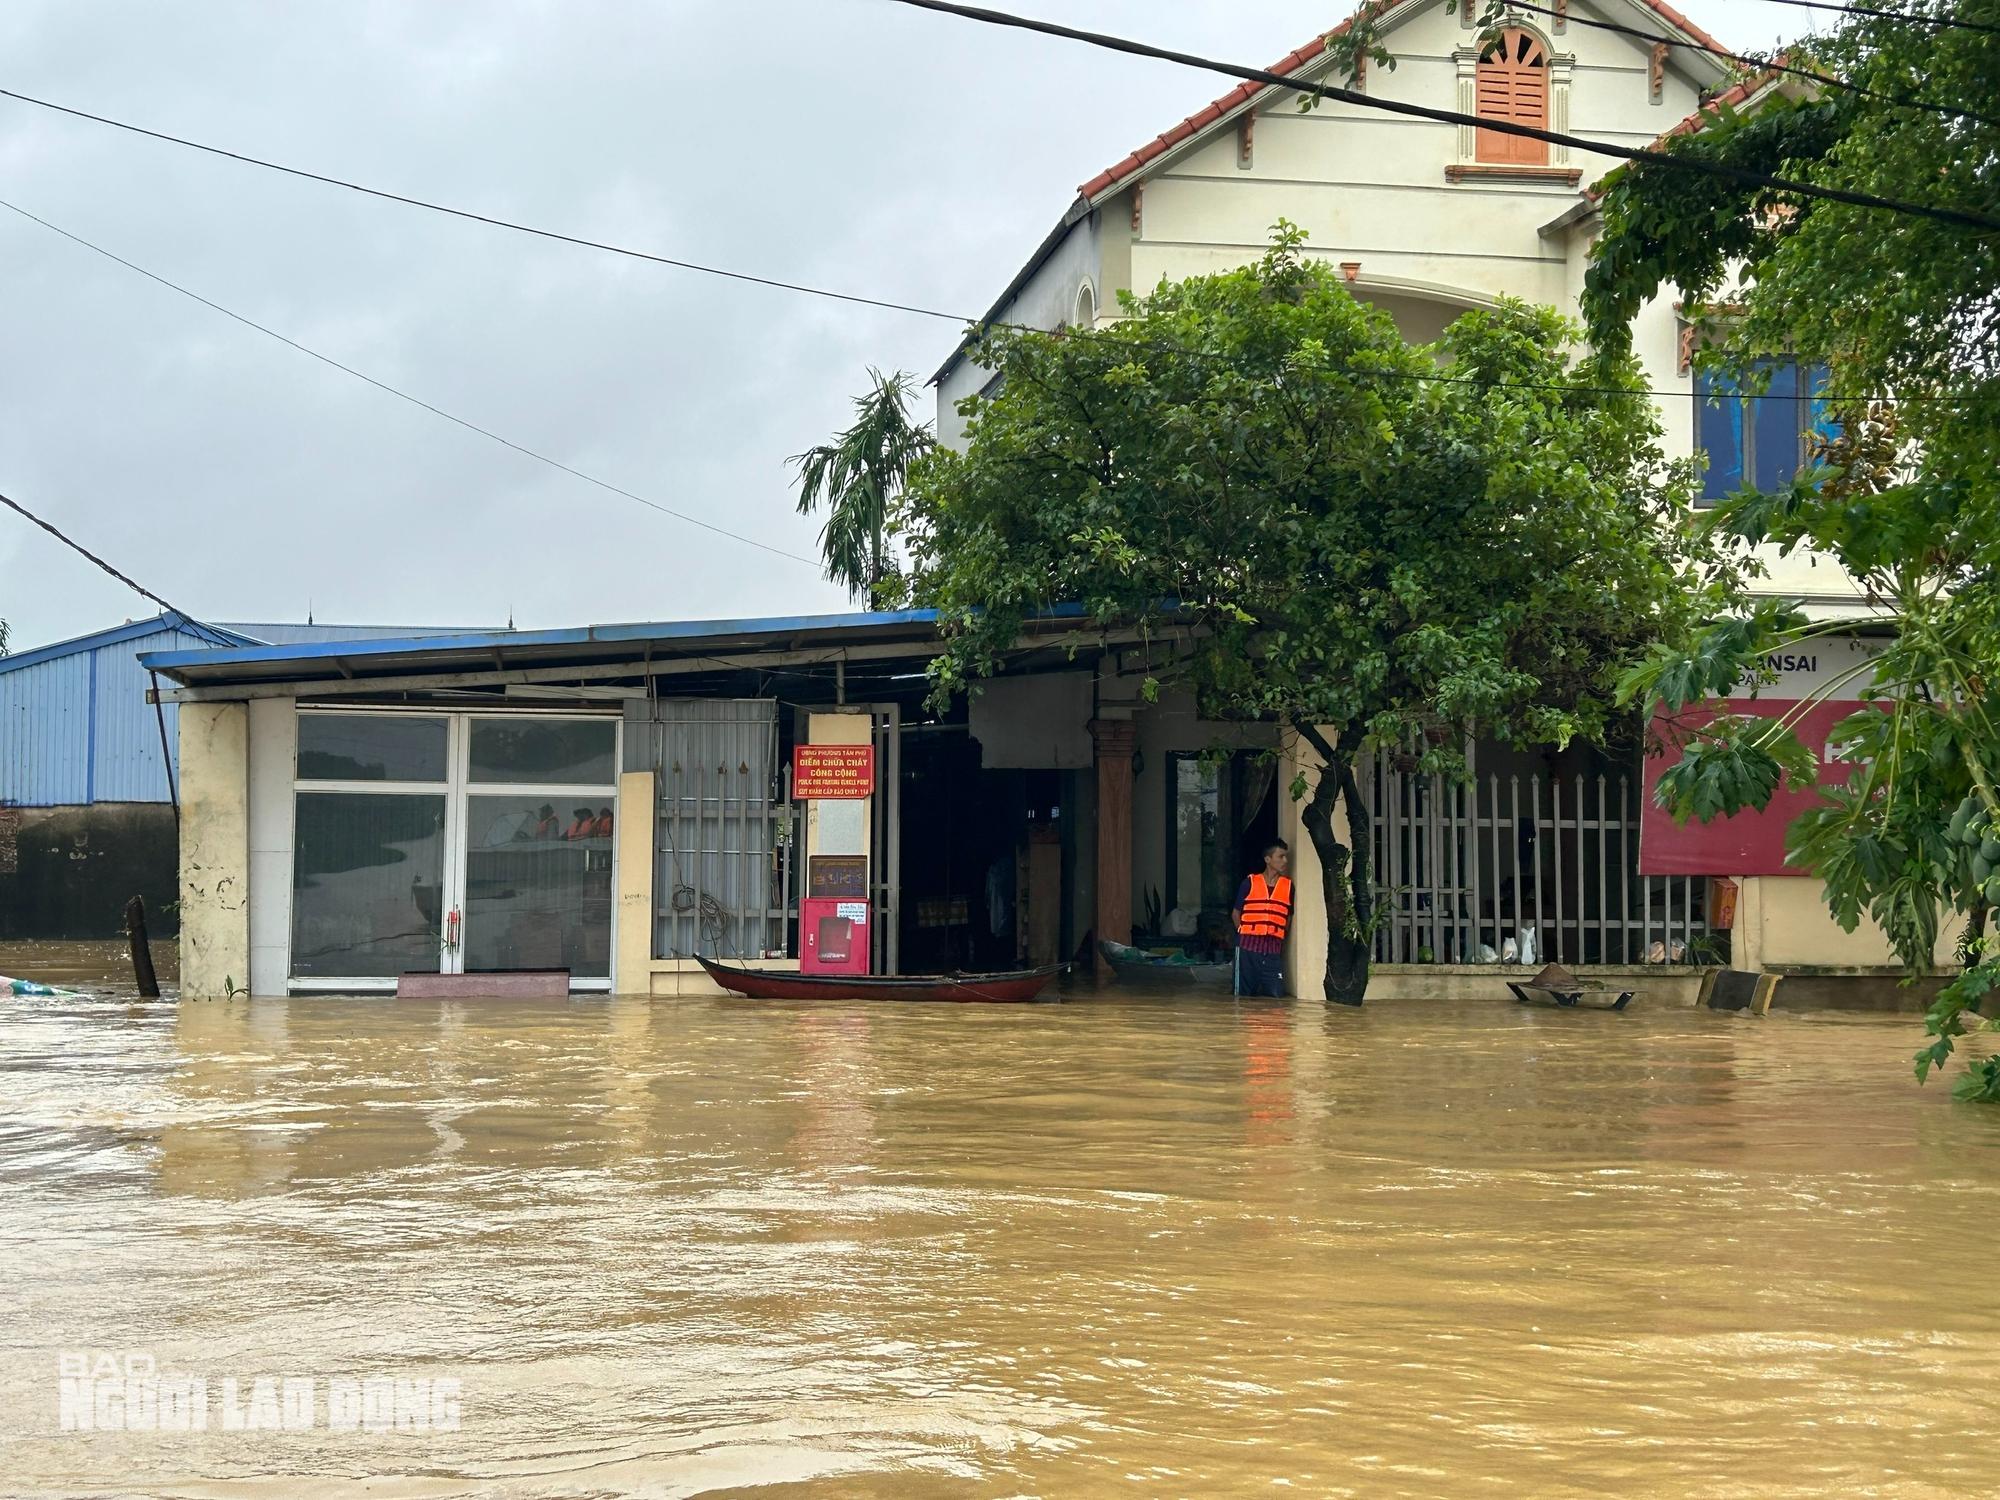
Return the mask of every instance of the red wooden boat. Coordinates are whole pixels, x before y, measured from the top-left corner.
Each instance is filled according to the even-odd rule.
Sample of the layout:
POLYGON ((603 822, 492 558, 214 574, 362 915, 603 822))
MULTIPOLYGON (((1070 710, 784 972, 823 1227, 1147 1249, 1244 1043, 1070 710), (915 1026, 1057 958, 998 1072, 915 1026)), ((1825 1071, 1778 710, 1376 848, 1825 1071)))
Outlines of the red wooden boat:
POLYGON ((699 963, 722 988, 750 998, 794 1000, 861 1000, 1020 1003, 1033 1001, 1067 965, 1055 965, 1010 973, 895 976, 804 975, 795 971, 758 969, 721 963, 700 956, 699 963))

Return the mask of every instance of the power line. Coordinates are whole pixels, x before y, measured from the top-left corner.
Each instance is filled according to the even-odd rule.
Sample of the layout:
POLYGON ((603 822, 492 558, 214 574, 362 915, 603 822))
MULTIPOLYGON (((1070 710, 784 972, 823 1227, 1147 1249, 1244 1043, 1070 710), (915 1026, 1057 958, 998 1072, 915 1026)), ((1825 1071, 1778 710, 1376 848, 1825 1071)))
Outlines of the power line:
POLYGON ((962 324, 977 320, 953 313, 775 279, 661 255, 539 227, 381 189, 222 148, 10 90, 0 88, 0 96, 120 130, 254 166, 370 196, 532 236, 727 279, 856 304, 951 321, 962 324))
POLYGON ((1900 106, 1991 126, 2000 126, 2000 120, 1975 111, 1876 90, 1826 74, 1773 59, 1741 54, 1713 45, 1673 37, 1557 9, 1527 0, 1504 0, 1508 8, 1541 14, 1573 24, 1620 34, 1651 43, 1686 48, 1760 70, 1788 74, 1860 96, 1900 106))
POLYGON ((326 355, 5 200, 0 200, 0 206, 144 277, 318 361, 470 431, 588 483, 695 526, 779 556, 818 568, 820 561, 789 552, 664 505, 592 475, 496 433, 326 355))
POLYGON ((1938 29, 1958 29, 1991 34, 2000 34, 2000 27, 1988 24, 1871 7, 1832 3, 1828 0, 1762 0, 1767 3, 1869 18, 1878 18, 1928 26, 1938 29))
MULTIPOLYGON (((653 501, 516 442, 354 368, 204 296, 2 198, 0 206, 131 271, 339 371, 479 435, 593 485, 689 524, 818 569, 820 561, 780 549, 653 501)), ((1344 364, 1337 367, 1341 373, 1399 381, 1417 381, 1491 389, 1544 392, 1570 396, 1645 396, 1662 402, 1687 395, 1700 400, 1699 393, 1662 392, 1648 387, 1634 388, 1487 380, 1476 377, 1364 369, 1344 364)), ((1953 399, 1951 398, 1870 396, 1840 399, 1878 401, 1953 399)), ((1039 332, 1023 324, 992 325, 1019 331, 1039 332)))
POLYGON ((109 575, 145 598, 160 605, 165 610, 191 620, 196 618, 180 610, 160 595, 142 585, 74 540, 50 522, 35 514, 5 494, 0 494, 0 502, 51 535, 109 575))
POLYGON ((1901 214, 1989 232, 2000 232, 2000 218, 1821 186, 1652 149, 1630 147, 1500 120, 1371 96, 1340 86, 1302 81, 1298 78, 1009 13, 937 0, 891 0, 896 3, 988 24, 1027 30, 1132 55, 1164 61, 1375 110, 1524 137, 1627 160, 1705 174, 1756 187, 1901 214))

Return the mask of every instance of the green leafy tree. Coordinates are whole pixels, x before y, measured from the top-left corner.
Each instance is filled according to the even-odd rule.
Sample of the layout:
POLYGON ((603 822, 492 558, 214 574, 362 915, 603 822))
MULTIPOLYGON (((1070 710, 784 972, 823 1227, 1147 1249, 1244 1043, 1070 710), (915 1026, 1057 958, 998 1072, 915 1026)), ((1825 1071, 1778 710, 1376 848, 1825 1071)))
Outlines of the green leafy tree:
MULTIPOLYGON (((1893 641, 1845 682, 1868 698, 1833 734, 1851 770, 1789 830, 1789 859, 1822 878, 1831 914, 1850 931, 1869 913, 1912 971, 1931 965, 1944 912, 1966 914, 1965 971, 1933 1008, 1918 1077, 1947 1060, 1969 1014, 2000 985, 2000 960, 1987 941, 1988 913, 2000 898, 1984 831, 1999 814, 2000 752, 1994 700, 2000 641, 2000 236, 1948 223, 1748 187, 1657 165, 1639 163, 1611 174, 1583 304, 1593 340, 1610 357, 1623 356, 1637 309, 1671 283, 1710 342, 1701 359, 1753 386, 1759 358, 1788 356, 1823 365, 1837 434, 1820 444, 1816 463, 1779 493, 1741 492, 1715 509, 1712 535, 1742 548, 1811 549, 1836 560, 1858 581, 1893 641)), ((1914 0, 1899 17, 1854 17, 1800 56, 1849 87, 1797 87, 1748 112, 1718 109, 1703 129, 1670 141, 1671 153, 1817 184, 1993 217, 2000 205, 2000 5, 1991 0, 1914 0), (1984 23, 1988 31, 1918 21, 1984 23)), ((1765 805, 1781 785, 1813 786, 1817 767, 1792 730, 1807 706, 1780 720, 1724 713, 1696 733, 1660 784, 1661 800, 1680 817, 1710 818, 1765 805)), ((1676 711, 1707 705, 1756 673, 1759 658, 1844 628, 1770 602, 1723 618, 1691 651, 1662 650, 1624 685, 1625 695, 1676 711)), ((2000 1101, 2000 1062, 1982 1060, 1959 1087, 1963 1095, 2000 1101)))
POLYGON ((828 577, 845 585, 853 596, 871 604, 890 583, 896 566, 887 549, 894 530, 897 501, 911 464, 933 445, 928 429, 911 421, 908 408, 912 378, 900 372, 889 376, 870 368, 871 392, 856 399, 857 420, 830 444, 819 445, 790 460, 799 467, 799 514, 811 514, 824 502, 828 514, 820 539, 828 577))
POLYGON ((1654 639, 1681 639, 1706 605, 1680 535, 1691 470, 1661 459, 1653 409, 1629 366, 1580 380, 1565 358, 1576 331, 1552 312, 1518 305, 1462 316, 1434 347, 1406 346, 1387 314, 1363 305, 1280 224, 1274 249, 1257 265, 1125 297, 1122 321, 1053 335, 1003 328, 985 337, 976 357, 1000 376, 996 392, 960 404, 969 424, 964 452, 939 449, 913 468, 907 499, 915 599, 940 609, 949 645, 931 669, 941 699, 995 668, 1030 612, 1078 602, 1098 624, 1136 627, 1180 646, 1146 691, 1177 681, 1197 692, 1204 718, 1278 722, 1316 751, 1322 768, 1292 787, 1320 863, 1330 933, 1325 998, 1358 1005, 1366 989, 1374 923, 1369 807, 1357 781, 1357 757, 1372 744, 1419 745, 1425 771, 1462 775, 1461 735, 1470 730, 1518 742, 1560 743, 1606 732, 1616 669, 1654 639))

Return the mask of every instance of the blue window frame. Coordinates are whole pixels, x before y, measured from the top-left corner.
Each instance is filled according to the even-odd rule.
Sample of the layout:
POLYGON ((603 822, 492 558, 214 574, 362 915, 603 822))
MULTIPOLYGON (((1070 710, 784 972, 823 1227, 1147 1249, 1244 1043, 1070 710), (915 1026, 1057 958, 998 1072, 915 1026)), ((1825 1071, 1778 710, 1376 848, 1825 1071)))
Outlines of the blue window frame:
POLYGON ((1699 503, 1706 507, 1746 486, 1769 492, 1789 483, 1806 459, 1808 436, 1832 437, 1837 431, 1825 401, 1826 373, 1823 366, 1801 367, 1792 360, 1759 361, 1753 369, 1769 379, 1761 393, 1746 394, 1744 385, 1725 372, 1695 372, 1695 441, 1708 458, 1699 503))

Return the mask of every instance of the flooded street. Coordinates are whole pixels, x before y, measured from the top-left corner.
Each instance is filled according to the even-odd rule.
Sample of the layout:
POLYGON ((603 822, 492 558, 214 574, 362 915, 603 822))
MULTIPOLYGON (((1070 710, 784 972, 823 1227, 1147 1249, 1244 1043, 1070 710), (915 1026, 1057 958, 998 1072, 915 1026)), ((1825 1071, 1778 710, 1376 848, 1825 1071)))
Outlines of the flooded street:
POLYGON ((9 1495, 337 1496, 996 1496, 1303 1494, 1379 1496, 1974 1496, 2000 1487, 2000 1288, 1989 1268, 2000 1207, 2000 1118, 1912 1082, 1910 1017, 1529 1012, 1499 1005, 1377 1004, 1360 1011, 1094 997, 1055 1007, 800 1007, 736 1001, 424 1003, 320 998, 196 1003, 0 1000, 0 1458, 9 1495), (59 1431, 59 1359, 112 1351, 207 1380, 208 1432, 59 1431), (329 1382, 374 1377, 458 1381, 456 1430, 331 1429, 329 1382), (315 1380, 312 1429, 224 1431, 223 1380, 315 1380))

